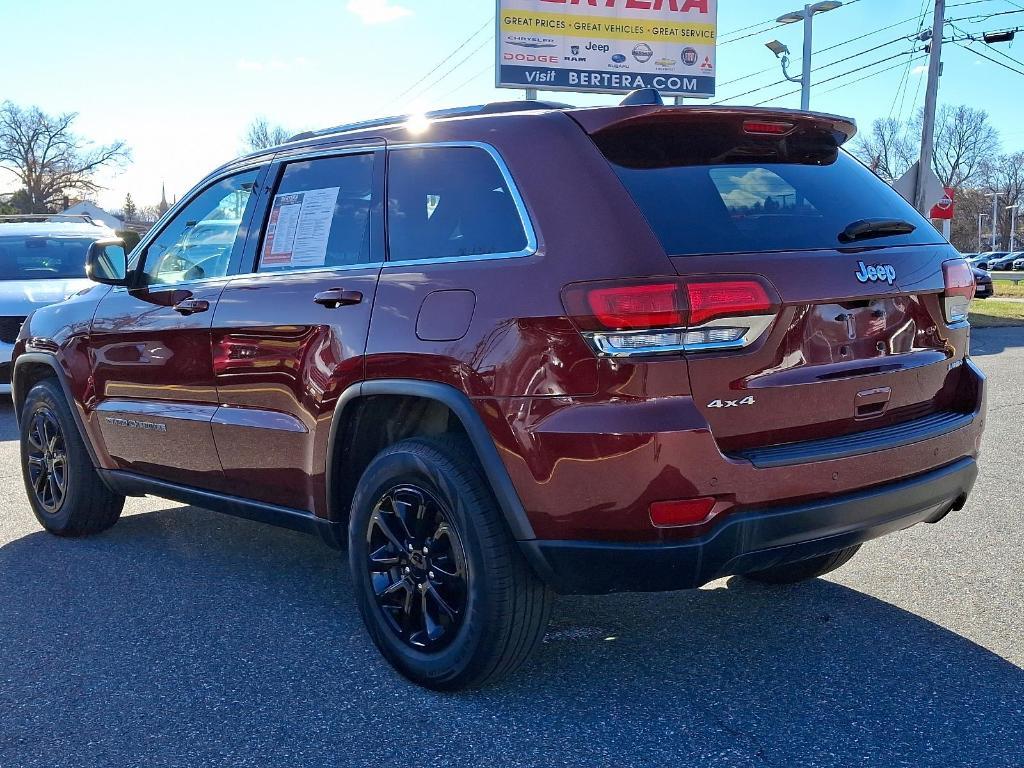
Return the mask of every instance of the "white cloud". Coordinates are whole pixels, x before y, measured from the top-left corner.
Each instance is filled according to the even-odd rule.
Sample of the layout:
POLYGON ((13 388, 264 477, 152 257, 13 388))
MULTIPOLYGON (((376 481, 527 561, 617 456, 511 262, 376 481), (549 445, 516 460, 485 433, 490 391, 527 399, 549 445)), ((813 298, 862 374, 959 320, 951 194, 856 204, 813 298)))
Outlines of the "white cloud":
POLYGON ((412 14, 411 10, 403 6, 392 4, 391 0, 350 0, 346 6, 347 10, 360 18, 364 24, 372 25, 391 22, 412 14))
POLYGON ((911 71, 912 74, 916 76, 920 76, 928 71, 928 65, 921 64, 914 67, 911 71))

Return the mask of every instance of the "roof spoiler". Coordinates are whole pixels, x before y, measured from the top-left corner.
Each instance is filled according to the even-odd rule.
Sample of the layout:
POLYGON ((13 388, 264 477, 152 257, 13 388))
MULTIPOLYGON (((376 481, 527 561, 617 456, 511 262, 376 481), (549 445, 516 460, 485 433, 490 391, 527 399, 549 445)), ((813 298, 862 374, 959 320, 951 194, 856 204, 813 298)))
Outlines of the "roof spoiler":
POLYGON ((612 129, 626 128, 651 123, 662 123, 680 121, 721 120, 792 124, 796 128, 813 128, 826 130, 834 136, 837 146, 846 143, 857 134, 857 126, 854 119, 830 114, 785 109, 704 105, 666 106, 660 103, 660 93, 658 103, 631 101, 634 97, 639 100, 653 98, 648 92, 655 89, 643 89, 629 94, 620 106, 577 109, 567 111, 588 134, 595 134, 612 129))

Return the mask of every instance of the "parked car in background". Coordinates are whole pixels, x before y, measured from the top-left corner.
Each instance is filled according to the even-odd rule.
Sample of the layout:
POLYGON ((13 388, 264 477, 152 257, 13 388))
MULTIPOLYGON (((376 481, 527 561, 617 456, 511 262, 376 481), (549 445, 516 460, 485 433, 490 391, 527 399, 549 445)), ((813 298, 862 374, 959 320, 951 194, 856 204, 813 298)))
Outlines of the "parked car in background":
POLYGON ((975 278, 976 287, 975 298, 980 299, 985 299, 994 295, 994 285, 991 275, 986 271, 973 266, 972 268, 975 278))
MULTIPOLYGON (((974 484, 985 410, 985 377, 970 358, 968 312, 976 281, 966 261, 901 196, 840 147, 857 131, 852 120, 832 115, 741 107, 676 107, 637 102, 615 107, 574 108, 528 100, 428 115, 426 127, 397 118, 322 130, 228 163, 200 182, 127 257, 121 240, 100 240, 89 249, 87 272, 103 286, 30 315, 16 346, 14 385, 25 492, 41 526, 58 536, 88 536, 116 524, 127 495, 153 494, 313 533, 346 550, 353 595, 373 643, 399 672, 430 689, 456 689, 492 681, 518 667, 544 637, 554 594, 691 589, 731 574, 774 585, 812 579, 845 565, 865 541, 960 510, 974 484)), ((688 624, 669 607, 659 620, 688 624)))
POLYGON ((988 271, 1003 270, 1009 269, 1016 255, 1009 252, 993 252, 980 255, 971 265, 988 271))
POLYGON ((1024 252, 1018 252, 1012 255, 1016 257, 1012 263, 1012 271, 1020 271, 1024 270, 1024 252))
POLYGON ((95 285, 86 276, 85 266, 87 249, 96 240, 114 236, 114 231, 83 216, 16 216, 0 216, 0 394, 11 393, 10 365, 13 346, 24 320, 35 308, 61 301, 77 292, 95 285))

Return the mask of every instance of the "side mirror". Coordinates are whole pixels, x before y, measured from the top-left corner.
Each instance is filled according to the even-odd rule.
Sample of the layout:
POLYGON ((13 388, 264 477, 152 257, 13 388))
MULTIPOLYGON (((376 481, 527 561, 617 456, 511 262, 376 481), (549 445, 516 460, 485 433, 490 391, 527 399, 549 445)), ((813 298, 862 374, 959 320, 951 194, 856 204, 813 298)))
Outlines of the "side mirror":
POLYGON ((120 286, 127 286, 127 268, 128 264, 127 253, 124 240, 117 238, 94 241, 89 247, 86 260, 86 272, 89 279, 99 283, 120 286))

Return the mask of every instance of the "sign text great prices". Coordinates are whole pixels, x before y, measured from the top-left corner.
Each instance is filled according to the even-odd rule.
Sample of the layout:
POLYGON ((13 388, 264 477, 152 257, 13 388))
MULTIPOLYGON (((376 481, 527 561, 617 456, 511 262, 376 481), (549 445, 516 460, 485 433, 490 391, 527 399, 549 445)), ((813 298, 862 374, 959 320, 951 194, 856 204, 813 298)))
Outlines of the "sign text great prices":
POLYGON ((497 0, 497 86, 501 87, 612 93, 624 93, 639 88, 654 87, 666 95, 712 97, 715 91, 715 46, 717 34, 717 0, 497 0))

